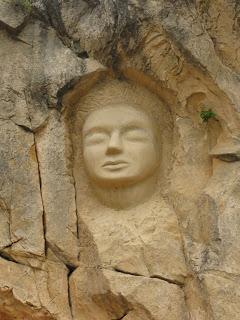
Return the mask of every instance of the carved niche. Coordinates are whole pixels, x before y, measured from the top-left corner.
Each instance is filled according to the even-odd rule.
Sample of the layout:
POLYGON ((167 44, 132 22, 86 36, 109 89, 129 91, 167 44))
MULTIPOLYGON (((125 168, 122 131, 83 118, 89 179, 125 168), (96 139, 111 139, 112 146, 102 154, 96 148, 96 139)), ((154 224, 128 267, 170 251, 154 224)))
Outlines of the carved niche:
POLYGON ((80 239, 80 266, 71 279, 71 287, 74 292, 73 296, 77 297, 73 304, 76 314, 82 314, 84 319, 93 319, 97 312, 98 319, 114 319, 123 315, 129 309, 134 320, 151 319, 149 315, 154 315, 154 319, 161 319, 164 313, 170 319, 185 319, 185 304, 181 286, 187 273, 177 217, 174 211, 164 198, 164 194, 168 181, 167 176, 171 166, 172 129, 170 112, 165 104, 154 94, 135 84, 114 79, 105 79, 96 84, 80 101, 70 118, 71 135, 74 154, 73 167, 77 196, 77 205, 80 239))

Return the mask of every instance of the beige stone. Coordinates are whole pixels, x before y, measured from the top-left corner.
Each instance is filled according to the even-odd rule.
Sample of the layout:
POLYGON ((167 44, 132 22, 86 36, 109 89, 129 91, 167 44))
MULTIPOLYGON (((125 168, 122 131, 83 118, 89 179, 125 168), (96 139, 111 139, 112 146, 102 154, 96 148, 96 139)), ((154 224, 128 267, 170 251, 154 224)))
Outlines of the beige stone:
POLYGON ((43 270, 36 269, 34 273, 35 273, 35 278, 36 284, 38 291, 39 298, 43 307, 48 310, 51 315, 57 319, 62 320, 68 320, 72 319, 71 311, 69 303, 68 280, 68 275, 69 271, 63 263, 48 249, 48 259, 43 266, 43 270))
POLYGON ((15 316, 24 317, 24 315, 31 319, 31 313, 34 319, 48 319, 71 320, 71 314, 68 299, 68 282, 67 278, 68 270, 58 259, 54 258, 53 254, 49 252, 48 257, 49 259, 45 266, 45 270, 33 269, 27 266, 1 259, 0 263, 1 267, 0 290, 1 300, 0 298, 1 311, 5 312, 11 316, 15 316))
MULTIPOLYGON (((188 273, 183 250, 183 245, 177 217, 173 209, 162 198, 159 180, 164 179, 161 175, 161 159, 165 159, 160 150, 165 141, 166 136, 161 140, 161 130, 156 129, 159 119, 163 120, 159 114, 168 114, 164 107, 158 111, 157 106, 162 106, 157 97, 145 92, 145 105, 138 96, 141 89, 119 81, 106 81, 98 87, 90 96, 95 107, 89 108, 94 111, 89 113, 83 126, 83 150, 76 134, 81 130, 81 107, 84 111, 86 101, 79 105, 79 113, 75 119, 75 130, 71 132, 75 157, 74 162, 74 174, 76 182, 78 216, 79 220, 80 248, 80 262, 86 270, 107 269, 112 275, 121 276, 121 273, 126 274, 126 279, 133 279, 137 286, 145 288, 146 296, 151 295, 152 288, 150 284, 169 282, 176 288, 183 285, 188 273), (127 165, 122 166, 113 160, 117 158, 126 160, 127 165), (102 94, 107 90, 111 92, 107 97, 102 94), (105 169, 104 164, 108 165, 109 157, 112 162, 105 169), (152 109, 146 111, 150 104, 152 109), (82 158, 85 166, 80 162, 82 158)), ((159 319, 168 311, 153 311, 159 307, 159 303, 154 297, 149 310, 139 293, 136 297, 136 304, 142 306, 138 311, 130 312, 128 317, 148 317, 153 312, 153 319, 159 319)), ((85 318, 94 316, 99 307, 91 304, 92 295, 101 295, 101 288, 96 287, 94 293, 84 296, 84 291, 80 299, 86 299, 86 310, 85 318)), ((115 283, 114 276, 108 280, 111 286, 113 281, 116 292, 121 292, 121 281, 115 283)), ((88 286, 81 281, 87 281, 80 277, 75 279, 76 287, 88 286)), ((128 298, 128 285, 121 294, 123 301, 128 298)), ((102 281, 101 272, 94 275, 96 282, 102 281)), ((178 299, 176 305, 177 311, 183 307, 183 303, 178 299)), ((103 308, 103 319, 108 318, 107 311, 103 308)), ((123 311, 118 310, 116 317, 120 317, 123 311)), ((177 317, 178 312, 173 311, 172 318, 177 317)), ((160 308, 166 308, 164 301, 160 308)), ((81 314, 80 309, 74 313, 81 314)))
POLYGON ((157 198, 151 199, 144 204, 128 211, 115 211, 111 209, 107 209, 102 206, 89 207, 81 217, 80 228, 80 239, 81 243, 80 260, 85 264, 89 265, 88 257, 95 253, 95 261, 104 267, 113 269, 132 274, 167 278, 173 281, 183 283, 187 273, 181 242, 181 238, 178 227, 178 223, 175 214, 165 203, 158 200, 157 198), (91 240, 86 241, 87 235, 83 234, 86 227, 91 235, 91 240), (97 249, 91 249, 91 245, 97 249))
POLYGON ((202 221, 204 230, 202 233, 206 240, 208 248, 208 258, 206 262, 206 268, 212 268, 233 274, 239 274, 239 263, 240 259, 238 247, 239 247, 239 236, 238 232, 239 228, 239 218, 238 214, 239 210, 239 182, 238 175, 240 162, 231 162, 231 163, 215 160, 215 164, 213 174, 205 191, 205 198, 202 203, 202 207, 205 206, 205 212, 201 212, 202 221), (206 221, 208 221, 208 228, 204 227, 206 225, 206 221))
POLYGON ((214 157, 221 159, 221 160, 230 162, 237 161, 240 159, 240 141, 237 139, 227 139, 227 140, 218 144, 210 151, 210 155, 211 155, 214 157))
MULTIPOLYGON (((240 263, 239 218, 239 143, 240 139, 239 94, 239 63, 240 59, 239 28, 239 9, 236 1, 184 1, 152 0, 106 1, 90 0, 86 1, 2 0, 0 6, 0 253, 0 318, 8 320, 78 319, 97 320, 123 319, 130 320, 176 319, 207 320, 239 319, 239 267, 240 263), (111 187, 120 180, 111 180, 110 187, 96 192, 96 182, 91 175, 94 168, 83 158, 81 133, 86 117, 101 109, 119 104, 134 107, 143 112, 133 119, 150 115, 159 132, 156 150, 161 155, 155 172, 158 180, 140 192, 139 175, 130 178, 120 194, 111 187), (216 115, 203 123, 200 113, 211 109, 216 115), (31 4, 31 12, 16 4, 31 4), (133 196, 133 185, 138 186, 133 196)), ((115 130, 111 136, 115 142, 124 136, 115 130)), ((133 162, 139 164, 150 158, 148 153, 133 162)), ((130 109, 125 109, 125 115, 130 116, 130 109)), ((132 149, 128 161, 137 149, 132 149)), ((122 126, 116 121, 113 128, 122 126)), ((108 112, 106 119, 113 119, 108 112)))
POLYGON ((72 175, 69 159, 71 152, 68 148, 68 139, 64 123, 60 121, 58 112, 53 109, 49 121, 49 125, 38 134, 36 134, 36 147, 38 156, 39 166, 42 188, 42 196, 45 215, 46 239, 48 245, 62 261, 70 265, 77 265, 79 250, 77 227, 77 221, 75 199, 74 179, 72 175))
MULTIPOLYGON (((34 55, 30 44, 33 39, 27 39, 26 43, 19 41, 20 46, 8 35, 2 32, 0 35, 2 44, 0 49, 1 59, 1 63, 0 67, 1 73, 1 109, 0 114, 2 119, 10 119, 18 125, 30 130, 35 130, 44 124, 48 116, 48 112, 46 104, 42 99, 41 108, 38 107, 39 103, 33 102, 34 99, 27 89, 31 85, 35 90, 35 95, 43 97, 44 93, 43 90, 39 92, 34 83, 40 76, 36 71, 36 76, 34 76, 34 67, 29 64, 29 62, 33 57, 38 58, 36 54, 34 55), (11 56, 4 53, 6 51, 11 52, 11 56)), ((43 83, 40 84, 38 80, 38 86, 43 86, 43 83)))
POLYGON ((177 285, 171 284, 161 280, 155 279, 151 279, 141 276, 138 277, 119 273, 113 271, 90 268, 83 268, 79 267, 72 275, 70 281, 70 285, 74 317, 78 320, 97 319, 105 320, 114 318, 119 319, 123 318, 139 320, 162 319, 165 317, 170 320, 175 319, 187 319, 187 315, 185 307, 183 291, 177 285))
POLYGON ((41 258, 44 254, 43 214, 43 209, 39 183, 38 164, 36 154, 34 138, 32 132, 27 132, 10 121, 1 121, 1 172, 2 176, 1 183, 1 195, 2 203, 1 207, 4 213, 3 219, 0 220, 1 227, 4 231, 1 234, 1 250, 8 246, 12 246, 7 250, 11 253, 26 256, 37 256, 41 258))
POLYGON ((34 279, 34 274, 33 270, 29 267, 21 265, 11 262, 7 262, 3 259, 1 259, 1 282, 0 286, 2 290, 7 289, 13 291, 13 295, 18 301, 32 305, 36 307, 40 308, 40 302, 38 297, 37 290, 34 279))
POLYGON ((8 27, 11 32, 16 32, 20 31, 23 26, 28 15, 28 14, 27 10, 26 12, 21 8, 19 3, 13 1, 7 0, 2 0, 0 6, 0 20, 4 25, 7 29, 8 27))
POLYGON ((29 267, 1 259, 0 262, 1 267, 0 286, 0 290, 1 300, 0 304, 1 308, 1 312, 3 312, 3 316, 6 316, 6 319, 12 319, 12 317, 19 317, 21 320, 24 316, 30 318, 28 319, 33 319, 32 316, 41 319, 52 319, 49 313, 41 304, 39 298, 38 291, 35 280, 35 275, 33 270, 29 267))
POLYGON ((111 105, 107 106, 103 109, 93 111, 87 118, 83 126, 82 139, 83 137, 83 158, 88 175, 94 186, 95 191, 105 204, 109 202, 108 198, 113 197, 110 201, 114 208, 126 208, 130 206, 135 206, 140 202, 144 201, 146 197, 153 193, 156 185, 156 174, 159 163, 159 153, 157 149, 157 138, 154 132, 154 126, 149 117, 141 111, 132 106, 124 105, 111 105))
POLYGON ((206 288, 208 298, 211 305, 214 319, 224 320, 231 319, 235 320, 239 318, 239 307, 240 309, 239 303, 240 299, 239 282, 239 276, 232 276, 226 273, 216 272, 208 272, 203 275, 203 282, 206 288))

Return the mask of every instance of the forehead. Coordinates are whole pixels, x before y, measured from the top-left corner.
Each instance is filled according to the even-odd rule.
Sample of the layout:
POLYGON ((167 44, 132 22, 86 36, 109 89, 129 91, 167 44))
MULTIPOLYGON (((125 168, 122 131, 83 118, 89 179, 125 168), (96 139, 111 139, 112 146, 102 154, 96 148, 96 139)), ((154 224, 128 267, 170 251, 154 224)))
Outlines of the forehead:
POLYGON ((87 131, 95 127, 105 128, 117 128, 126 127, 131 125, 145 128, 152 128, 153 126, 152 122, 146 113, 133 107, 129 105, 116 105, 114 106, 107 106, 98 110, 96 110, 90 113, 85 122, 83 127, 83 131, 87 131))

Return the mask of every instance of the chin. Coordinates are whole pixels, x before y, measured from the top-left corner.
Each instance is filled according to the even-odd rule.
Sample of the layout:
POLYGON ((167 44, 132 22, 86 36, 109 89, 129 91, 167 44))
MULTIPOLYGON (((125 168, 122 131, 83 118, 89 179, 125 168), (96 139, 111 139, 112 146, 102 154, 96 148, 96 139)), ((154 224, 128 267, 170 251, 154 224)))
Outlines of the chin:
POLYGON ((125 188, 135 184, 138 183, 138 179, 137 181, 135 178, 127 176, 117 177, 111 177, 107 176, 109 177, 101 177, 99 180, 99 177, 95 179, 95 183, 100 187, 111 188, 125 188))

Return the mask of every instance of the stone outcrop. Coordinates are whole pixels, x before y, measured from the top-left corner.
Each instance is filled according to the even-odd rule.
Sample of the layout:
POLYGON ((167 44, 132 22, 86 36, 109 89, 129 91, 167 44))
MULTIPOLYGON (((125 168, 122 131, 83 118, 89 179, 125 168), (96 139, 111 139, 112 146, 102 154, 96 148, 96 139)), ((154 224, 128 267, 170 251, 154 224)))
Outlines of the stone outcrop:
POLYGON ((2 0, 0 4, 0 197, 0 319, 111 320, 115 319, 138 320, 239 320, 240 294, 239 290, 240 268, 239 170, 240 166, 240 76, 239 72, 240 52, 240 14, 238 1, 232 0, 203 1, 137 0, 120 1, 106 0, 67 1, 55 0, 2 0), (128 208, 114 207, 116 201, 121 202, 124 193, 109 190, 100 196, 110 198, 107 203, 99 200, 85 171, 81 131, 86 117, 92 110, 116 103, 138 105, 153 115, 159 131, 159 173, 155 191, 146 200, 138 202, 128 208))

